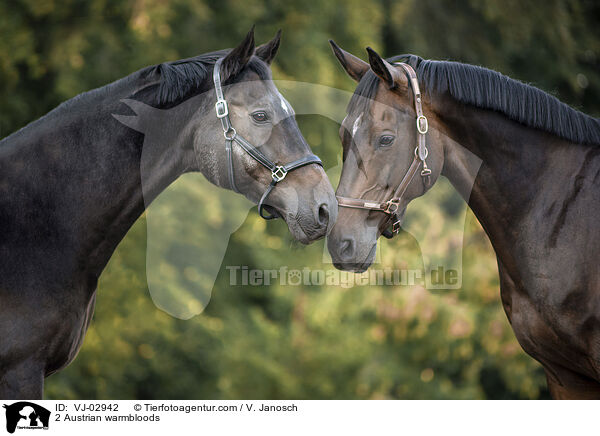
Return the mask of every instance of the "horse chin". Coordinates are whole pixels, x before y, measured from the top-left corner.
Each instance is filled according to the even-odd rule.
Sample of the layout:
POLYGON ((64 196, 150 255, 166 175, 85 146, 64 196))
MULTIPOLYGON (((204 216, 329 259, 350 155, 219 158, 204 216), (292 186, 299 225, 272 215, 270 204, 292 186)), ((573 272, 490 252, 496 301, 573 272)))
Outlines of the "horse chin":
POLYGON ((368 269, 372 264, 375 258, 377 243, 375 243, 371 248, 364 261, 360 262, 344 262, 334 261, 333 263, 334 267, 340 270, 352 272, 357 273, 362 273, 368 270, 368 269))
POLYGON ((307 245, 323 236, 315 237, 314 235, 310 235, 310 232, 305 229, 300 219, 296 215, 282 211, 270 205, 264 205, 264 208, 267 213, 277 218, 283 219, 286 223, 290 232, 294 239, 303 244, 307 245))
POLYGON ((366 263, 366 262, 361 264, 353 263, 338 263, 334 262, 333 264, 335 268, 339 269, 339 270, 357 273, 362 273, 366 271, 370 267, 371 263, 366 263))
POLYGON ((298 221, 292 217, 287 216, 288 217, 284 217, 284 221, 285 220, 289 230, 293 237, 299 242, 305 245, 309 244, 314 241, 307 235, 298 221))

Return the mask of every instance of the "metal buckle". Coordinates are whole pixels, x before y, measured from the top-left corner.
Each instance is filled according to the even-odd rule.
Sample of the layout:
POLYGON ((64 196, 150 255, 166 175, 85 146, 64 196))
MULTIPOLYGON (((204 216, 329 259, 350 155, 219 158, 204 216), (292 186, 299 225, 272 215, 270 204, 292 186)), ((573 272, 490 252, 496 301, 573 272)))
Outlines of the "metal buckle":
POLYGON ((416 120, 416 124, 418 132, 422 134, 426 134, 428 131, 428 122, 427 118, 423 115, 419 115, 416 120), (420 122, 423 121, 425 122, 424 126, 426 127, 422 128, 420 122))
MULTIPOLYGON (((429 149, 425 148, 425 157, 422 159, 423 167, 422 171, 419 173, 424 177, 429 175, 433 172, 428 168, 425 158, 426 159, 428 155, 428 150, 429 149)), ((415 150, 415 156, 419 157, 420 158, 418 154, 418 146, 415 150)))
POLYGON ((401 224, 400 220, 398 220, 394 222, 392 226, 392 233, 395 234, 399 233, 400 229, 400 224, 401 224))
POLYGON ((399 205, 399 200, 394 199, 387 201, 385 204, 384 212, 388 214, 393 215, 398 211, 399 205))
POLYGON ((287 170, 282 166, 276 166, 274 170, 272 170, 272 177, 275 182, 279 182, 285 178, 287 174, 287 170))
POLYGON ((215 109, 217 118, 223 118, 227 116, 228 114, 228 107, 227 103, 225 99, 218 99, 215 104, 215 109))

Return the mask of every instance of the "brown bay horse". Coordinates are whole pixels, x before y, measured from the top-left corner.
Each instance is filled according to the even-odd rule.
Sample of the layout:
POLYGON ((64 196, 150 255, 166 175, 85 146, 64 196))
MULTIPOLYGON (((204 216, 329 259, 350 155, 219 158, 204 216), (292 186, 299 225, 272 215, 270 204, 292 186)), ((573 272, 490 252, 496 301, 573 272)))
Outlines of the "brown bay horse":
POLYGON ((340 131, 345 161, 337 192, 340 205, 337 221, 328 238, 328 249, 337 268, 363 272, 373 262, 377 241, 382 234, 392 236, 389 226, 400 220, 409 202, 427 191, 441 175, 446 176, 468 203, 489 237, 497 257, 503 306, 517 338, 523 349, 544 366, 551 395, 555 398, 600 398, 600 235, 598 221, 600 214, 600 121, 575 110, 540 90, 484 68, 452 62, 424 60, 414 55, 397 56, 386 61, 370 48, 368 64, 332 43, 334 53, 346 71, 358 84, 340 131))

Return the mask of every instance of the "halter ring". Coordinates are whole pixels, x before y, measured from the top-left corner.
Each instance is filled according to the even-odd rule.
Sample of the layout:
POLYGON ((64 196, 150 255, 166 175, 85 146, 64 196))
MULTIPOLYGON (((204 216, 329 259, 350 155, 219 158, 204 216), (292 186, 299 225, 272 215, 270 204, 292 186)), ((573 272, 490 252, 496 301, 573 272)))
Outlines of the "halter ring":
POLYGON ((235 138, 237 134, 236 130, 234 127, 230 126, 229 129, 224 131, 223 133, 226 140, 233 141, 235 138), (228 136, 228 133, 230 133, 230 136, 228 136))
MULTIPOLYGON (((425 148, 425 154, 422 160, 424 162, 425 160, 428 156, 428 150, 426 146, 425 148)), ((418 153, 419 151, 419 147, 417 146, 414 151, 415 155, 416 156, 420 158, 418 153)))

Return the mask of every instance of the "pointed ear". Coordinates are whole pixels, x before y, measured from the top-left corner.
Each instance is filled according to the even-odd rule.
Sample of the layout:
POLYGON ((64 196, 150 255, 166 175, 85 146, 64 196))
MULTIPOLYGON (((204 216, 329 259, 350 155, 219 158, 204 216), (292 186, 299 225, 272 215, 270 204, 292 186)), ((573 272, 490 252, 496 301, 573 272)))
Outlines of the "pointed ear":
POLYGON ((275 56, 276 55, 280 45, 281 35, 282 32, 280 28, 272 40, 260 46, 256 50, 255 55, 261 59, 266 63, 270 65, 275 56))
POLYGON ((254 26, 253 26, 240 45, 230 51, 230 53, 223 59, 221 66, 221 80, 224 82, 239 73, 247 64, 254 53, 255 49, 254 30, 254 26))
POLYGON ((389 88, 393 88, 399 85, 404 80, 406 81, 405 76, 395 67, 389 63, 378 54, 371 48, 367 46, 367 50, 369 57, 369 61, 371 69, 376 75, 386 83, 389 88))
POLYGON ((369 64, 349 53, 340 48, 333 40, 328 40, 331 46, 335 55, 345 70, 355 81, 359 82, 363 76, 369 69, 369 64))

